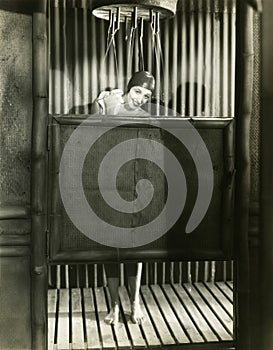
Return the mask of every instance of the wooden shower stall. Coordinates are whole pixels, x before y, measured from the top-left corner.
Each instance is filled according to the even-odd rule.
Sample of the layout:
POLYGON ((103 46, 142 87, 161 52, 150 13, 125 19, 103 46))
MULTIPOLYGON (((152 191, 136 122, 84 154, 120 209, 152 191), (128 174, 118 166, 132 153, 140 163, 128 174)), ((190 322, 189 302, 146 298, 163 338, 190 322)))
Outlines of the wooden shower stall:
MULTIPOLYGON (((248 214, 250 181, 249 146, 249 126, 252 89, 252 8, 241 1, 230 0, 178 1, 175 14, 170 18, 161 18, 159 1, 139 2, 139 8, 147 6, 150 17, 133 21, 130 16, 122 22, 105 20, 95 16, 93 12, 96 2, 85 0, 41 0, 33 13, 32 19, 33 49, 33 108, 31 164, 31 211, 22 216, 31 215, 31 313, 32 349, 133 349, 137 348, 166 349, 249 349, 249 295, 248 214), (88 117, 87 129, 96 130, 110 125, 117 127, 110 140, 136 135, 156 139, 172 148, 180 159, 185 159, 186 174, 194 191, 190 193, 184 215, 189 217, 197 195, 197 177, 193 162, 168 134, 157 130, 166 126, 182 131, 189 122, 201 136, 211 156, 214 180, 212 200, 204 219, 191 235, 184 234, 186 218, 182 215, 172 229, 155 242, 133 249, 118 249, 102 245, 84 236, 67 216, 60 194, 59 175, 60 160, 67 141, 73 132, 88 117), (124 90, 132 73, 142 68, 154 74, 156 84, 152 102, 149 106, 151 125, 143 125, 141 118, 127 118, 94 116, 90 118, 91 104, 102 90, 120 88, 124 90), (142 325, 132 324, 128 317, 129 299, 124 266, 128 262, 143 263, 141 286, 141 300, 146 320, 142 325), (119 262, 121 279, 119 293, 122 313, 118 326, 105 325, 103 320, 109 308, 109 297, 103 262, 119 262)), ((87 159, 89 169, 93 169, 92 159, 87 159)), ((135 6, 131 12, 136 16, 135 6)), ((4 218, 13 214, 4 213, 4 218)), ((97 189, 91 188, 89 195, 97 189)))

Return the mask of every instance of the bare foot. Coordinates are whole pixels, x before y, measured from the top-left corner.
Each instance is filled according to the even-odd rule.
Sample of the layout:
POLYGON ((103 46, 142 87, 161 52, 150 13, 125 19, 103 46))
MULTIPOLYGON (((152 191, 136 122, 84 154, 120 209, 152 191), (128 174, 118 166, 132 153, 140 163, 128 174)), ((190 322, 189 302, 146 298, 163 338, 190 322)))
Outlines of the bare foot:
POLYGON ((104 318, 105 323, 109 324, 113 324, 114 325, 118 323, 119 319, 119 305, 115 305, 110 311, 108 315, 104 318))
POLYGON ((142 324, 144 320, 144 316, 140 306, 140 303, 137 301, 136 301, 131 304, 131 319, 133 323, 142 324))

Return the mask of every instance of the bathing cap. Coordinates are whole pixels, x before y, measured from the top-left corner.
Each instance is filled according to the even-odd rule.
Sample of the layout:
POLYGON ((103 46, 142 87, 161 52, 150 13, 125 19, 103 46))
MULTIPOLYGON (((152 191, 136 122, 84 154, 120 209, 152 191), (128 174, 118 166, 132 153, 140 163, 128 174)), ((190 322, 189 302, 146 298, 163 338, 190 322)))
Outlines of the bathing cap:
POLYGON ((140 71, 133 74, 127 86, 127 91, 129 92, 132 87, 136 86, 140 86, 145 88, 151 91, 153 91, 155 87, 155 80, 153 76, 153 75, 146 71, 140 71))

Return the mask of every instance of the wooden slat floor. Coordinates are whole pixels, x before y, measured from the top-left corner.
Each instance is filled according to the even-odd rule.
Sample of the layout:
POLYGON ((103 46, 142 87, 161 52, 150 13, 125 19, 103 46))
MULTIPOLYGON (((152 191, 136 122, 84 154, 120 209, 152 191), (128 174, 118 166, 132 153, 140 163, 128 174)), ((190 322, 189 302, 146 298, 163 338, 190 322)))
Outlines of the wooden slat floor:
POLYGON ((164 348, 192 348, 196 345, 207 345, 212 349, 214 345, 222 344, 219 348, 232 349, 233 339, 233 282, 217 282, 213 283, 146 285, 141 286, 141 301, 146 321, 141 325, 133 324, 130 320, 130 303, 127 288, 122 286, 119 291, 121 307, 120 322, 115 326, 111 326, 104 323, 104 319, 109 309, 109 294, 107 288, 103 287, 98 288, 50 289, 48 293, 48 350, 89 349, 128 349, 149 348, 153 349, 164 348))

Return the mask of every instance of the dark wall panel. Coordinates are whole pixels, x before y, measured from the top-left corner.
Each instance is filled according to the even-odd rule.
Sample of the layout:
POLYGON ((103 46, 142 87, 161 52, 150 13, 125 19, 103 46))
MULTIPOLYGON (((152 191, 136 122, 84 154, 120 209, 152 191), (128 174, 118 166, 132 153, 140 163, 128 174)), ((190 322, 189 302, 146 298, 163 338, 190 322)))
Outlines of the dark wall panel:
POLYGON ((0 103, 0 171, 1 175, 0 190, 0 205, 23 205, 30 202, 30 158, 31 136, 32 98, 32 50, 31 45, 32 41, 32 25, 30 16, 8 12, 0 10, 0 103))
POLYGON ((0 257, 0 310, 0 337, 1 341, 0 348, 4 350, 14 349, 29 350, 31 346, 30 299, 30 277, 29 270, 30 258, 28 257, 0 257))

